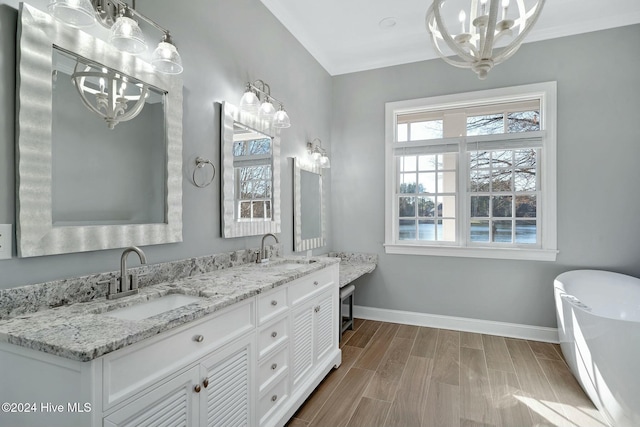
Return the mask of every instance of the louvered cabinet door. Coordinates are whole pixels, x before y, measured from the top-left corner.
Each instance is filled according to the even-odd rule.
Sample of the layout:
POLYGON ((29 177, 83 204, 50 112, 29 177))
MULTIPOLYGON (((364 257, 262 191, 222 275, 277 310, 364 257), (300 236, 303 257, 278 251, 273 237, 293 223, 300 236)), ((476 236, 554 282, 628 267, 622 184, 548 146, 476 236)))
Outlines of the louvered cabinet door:
POLYGON ((254 424, 254 409, 252 389, 253 385, 252 353, 254 349, 254 334, 229 345, 226 349, 202 362, 202 377, 201 426, 218 427, 250 426, 254 424))
POLYGON ((337 315, 334 308, 333 292, 325 292, 293 312, 293 344, 292 348, 293 384, 294 388, 304 381, 308 372, 312 369, 315 364, 331 351, 334 344, 334 334, 337 333, 336 322, 337 315))
POLYGON ((200 368, 197 366, 152 389, 148 392, 105 418, 104 427, 190 427, 198 424, 199 395, 194 389, 198 384, 200 368))
POLYGON ((328 292, 318 298, 314 304, 315 344, 315 358, 314 362, 318 362, 319 360, 323 359, 326 354, 331 351, 334 341, 334 334, 337 333, 335 319, 337 315, 334 311, 334 300, 332 292, 328 292))
POLYGON ((292 349, 292 361, 293 384, 294 390, 304 378, 307 373, 312 367, 314 362, 313 343, 314 315, 312 303, 307 303, 293 312, 292 321, 293 325, 292 329, 293 331, 292 338, 293 342, 292 349))

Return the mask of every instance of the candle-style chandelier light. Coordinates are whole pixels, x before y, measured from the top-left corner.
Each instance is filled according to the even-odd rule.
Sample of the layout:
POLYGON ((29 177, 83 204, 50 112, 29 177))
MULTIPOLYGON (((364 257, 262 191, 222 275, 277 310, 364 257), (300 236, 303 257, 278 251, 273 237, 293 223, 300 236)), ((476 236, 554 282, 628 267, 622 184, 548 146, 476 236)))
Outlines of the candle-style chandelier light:
POLYGON ((434 0, 426 13, 426 25, 435 50, 442 59, 453 66, 472 69, 480 79, 485 79, 492 67, 508 59, 517 51, 527 35, 535 24, 542 10, 545 0, 478 0, 470 0, 468 9, 460 9, 457 23, 445 22, 445 16, 451 16, 452 7, 460 6, 460 2, 440 0, 434 0), (457 25, 460 30, 458 34, 452 33, 457 25))

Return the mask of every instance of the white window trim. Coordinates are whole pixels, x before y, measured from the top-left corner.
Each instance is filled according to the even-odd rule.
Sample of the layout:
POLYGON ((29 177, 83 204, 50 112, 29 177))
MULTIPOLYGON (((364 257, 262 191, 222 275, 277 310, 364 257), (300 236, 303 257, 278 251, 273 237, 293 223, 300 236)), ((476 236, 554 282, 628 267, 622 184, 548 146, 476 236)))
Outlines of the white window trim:
MULTIPOLYGON (((425 98, 385 103, 385 252, 389 254, 423 255, 544 261, 556 261, 557 252, 557 143, 556 139, 557 119, 557 82, 545 82, 534 84, 425 98), (541 188, 542 194, 540 219, 542 228, 540 248, 511 247, 507 248, 428 244, 414 244, 396 240, 397 227, 394 209, 395 192, 394 187, 396 170, 393 153, 396 127, 395 123, 397 115, 420 111, 426 108, 435 110, 456 109, 476 106, 480 103, 495 104, 499 103, 523 101, 532 98, 540 99, 542 127, 545 133, 545 139, 541 165, 541 188)), ((466 192, 460 192, 459 196, 458 219, 463 220, 468 218, 468 214, 460 215, 466 207, 466 202, 460 203, 466 196, 466 192)), ((459 153, 458 165, 462 166, 466 153, 459 153)), ((465 237, 459 239, 459 244, 464 244, 465 237)))

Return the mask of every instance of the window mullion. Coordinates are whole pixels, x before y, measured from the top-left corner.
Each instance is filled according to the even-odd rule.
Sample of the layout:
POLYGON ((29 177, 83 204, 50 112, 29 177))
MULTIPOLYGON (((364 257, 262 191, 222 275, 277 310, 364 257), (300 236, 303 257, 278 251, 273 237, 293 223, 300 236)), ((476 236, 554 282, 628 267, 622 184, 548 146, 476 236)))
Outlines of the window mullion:
POLYGON ((457 190, 459 196, 457 216, 458 220, 458 241, 461 246, 468 246, 469 240, 471 211, 470 210, 469 167, 470 158, 466 145, 466 141, 462 141, 459 146, 458 163, 458 186, 457 190))
POLYGON ((449 112, 444 114, 443 125, 443 137, 448 138, 462 137, 458 143, 458 151, 456 169, 456 232, 456 239, 455 244, 465 246, 467 239, 467 227, 466 222, 468 221, 466 197, 467 177, 466 145, 465 141, 467 116, 465 112, 449 112))

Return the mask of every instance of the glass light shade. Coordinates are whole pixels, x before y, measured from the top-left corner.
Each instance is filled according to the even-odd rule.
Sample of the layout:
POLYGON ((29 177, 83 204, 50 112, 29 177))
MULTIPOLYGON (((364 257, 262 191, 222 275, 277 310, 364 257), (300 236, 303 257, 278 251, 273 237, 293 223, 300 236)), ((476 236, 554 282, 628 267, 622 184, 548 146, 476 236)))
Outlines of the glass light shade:
POLYGON ((321 157, 321 152, 316 148, 315 148, 311 155, 314 161, 319 161, 321 157))
POLYGON ((270 119, 274 116, 276 112, 275 108, 268 98, 266 101, 262 103, 259 109, 259 115, 261 118, 265 118, 270 119))
POLYGON ((273 127, 280 128, 289 128, 291 125, 289 117, 285 110, 281 107, 280 110, 275 113, 273 120, 273 127))
POLYGON ((324 153, 320 159, 320 166, 327 169, 331 167, 330 160, 324 153))
POLYGON ((53 17, 75 28, 81 28, 90 26, 95 23, 95 11, 90 1, 91 0, 53 0, 47 6, 50 13, 53 17))
POLYGON ((260 101, 254 92, 249 88, 248 88, 243 95, 240 102, 239 106, 241 110, 249 112, 257 112, 260 108, 260 101))
POLYGON ((165 74, 178 74, 182 73, 183 69, 181 58, 176 48, 173 44, 163 41, 161 41, 153 52, 151 62, 152 66, 158 71, 165 74))
POLYGON ((129 17, 124 16, 120 16, 111 28, 110 43, 119 50, 133 54, 138 54, 147 50, 147 46, 142 32, 137 22, 129 17))

